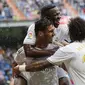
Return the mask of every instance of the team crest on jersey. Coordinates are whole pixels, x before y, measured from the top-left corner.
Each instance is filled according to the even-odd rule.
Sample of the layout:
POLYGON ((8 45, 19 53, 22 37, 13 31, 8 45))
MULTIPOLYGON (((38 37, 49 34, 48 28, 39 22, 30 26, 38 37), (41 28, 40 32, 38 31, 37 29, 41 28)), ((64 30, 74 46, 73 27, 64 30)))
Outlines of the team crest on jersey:
POLYGON ((31 31, 28 35, 28 37, 30 40, 33 36, 33 35, 31 31))
POLYGON ((82 58, 84 64, 85 60, 85 54, 82 58))

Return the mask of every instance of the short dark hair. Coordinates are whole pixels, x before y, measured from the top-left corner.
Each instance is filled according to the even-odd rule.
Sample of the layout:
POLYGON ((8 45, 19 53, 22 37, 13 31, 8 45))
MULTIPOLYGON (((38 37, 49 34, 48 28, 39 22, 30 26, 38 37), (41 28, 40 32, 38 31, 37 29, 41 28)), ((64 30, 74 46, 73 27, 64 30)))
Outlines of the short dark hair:
POLYGON ((41 8, 41 17, 48 17, 47 12, 51 9, 56 7, 56 4, 50 4, 48 5, 47 5, 41 8))
POLYGON ((77 17, 73 19, 71 19, 71 20, 69 24, 68 23, 69 30, 69 34, 72 41, 81 41, 85 39, 85 20, 82 19, 78 17, 77 17))
POLYGON ((48 26, 52 25, 51 21, 46 18, 42 18, 44 19, 41 19, 35 22, 35 31, 36 37, 39 31, 43 31, 47 29, 47 25, 48 26))

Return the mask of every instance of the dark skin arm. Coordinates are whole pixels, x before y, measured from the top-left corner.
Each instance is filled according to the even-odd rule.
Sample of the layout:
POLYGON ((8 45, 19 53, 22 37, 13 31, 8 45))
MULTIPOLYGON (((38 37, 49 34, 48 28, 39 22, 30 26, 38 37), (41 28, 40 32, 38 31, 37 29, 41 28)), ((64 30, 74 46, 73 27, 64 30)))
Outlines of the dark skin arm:
POLYGON ((31 65, 26 65, 26 69, 25 67, 26 71, 32 72, 39 71, 40 71, 46 68, 53 66, 53 65, 46 60, 40 60, 42 61, 38 61, 34 63, 29 64, 31 65))
POLYGON ((14 78, 14 67, 18 65, 17 64, 14 60, 12 63, 12 75, 14 78))
MULTIPOLYGON (((54 50, 33 50, 33 49, 30 49, 30 46, 26 44, 24 44, 24 48, 27 49, 27 52, 26 52, 28 55, 30 55, 30 56, 33 55, 34 56, 35 55, 37 57, 36 55, 38 55, 38 57, 41 57, 42 56, 42 57, 47 55, 47 56, 51 56, 52 54, 54 54, 57 49, 54 50), (30 52, 29 50, 31 50, 30 52)), ((65 71, 67 71, 65 65, 64 64, 63 62, 62 65, 60 67, 63 68, 65 71)), ((43 67, 43 63, 41 68, 43 69, 44 67, 43 67), (42 67, 43 67, 43 68, 42 67)), ((45 61, 49 63, 48 61, 45 61)), ((38 61, 36 63, 38 63, 38 61)), ((35 65, 37 67, 36 64, 35 65)), ((40 66, 38 65, 38 66, 40 66)), ((29 68, 29 69, 31 69, 29 68)), ((32 66, 32 65, 31 66, 32 66)))
MULTIPOLYGON (((46 60, 41 60, 36 62, 35 62, 28 65, 26 65, 25 70, 29 72, 41 71, 42 70, 49 67, 54 66, 46 60)), ((17 66, 13 69, 15 71, 13 72, 17 74, 21 71, 19 71, 19 66, 17 66)))
MULTIPOLYGON (((41 56, 43 57, 43 56, 46 56, 47 55, 48 56, 48 55, 52 55, 56 50, 37 50, 37 49, 31 49, 30 45, 24 44, 24 49, 26 49, 25 52, 27 52, 28 55, 27 57, 32 56, 36 58, 35 56, 41 57, 41 56), (34 55, 36 55, 34 56, 34 55)), ((34 71, 38 71, 41 70, 47 67, 50 67, 50 65, 52 66, 53 65, 48 62, 48 61, 44 61, 44 60, 39 61, 32 63, 30 65, 27 65, 27 67, 26 68, 27 70, 30 70, 30 71, 34 72, 34 71), (34 68, 36 68, 35 70, 34 68), (45 65, 47 65, 45 66, 45 65), (28 68, 30 68, 28 69, 28 68), (40 68, 39 68, 40 67, 40 68)), ((18 67, 15 67, 14 72, 16 73, 16 72, 19 73, 19 69, 16 71, 16 70, 18 67)))
POLYGON ((31 46, 28 44, 24 44, 24 48, 26 56, 27 57, 31 56, 32 57, 36 57, 37 54, 37 57, 50 56, 54 54, 56 50, 41 50, 31 49, 31 46))

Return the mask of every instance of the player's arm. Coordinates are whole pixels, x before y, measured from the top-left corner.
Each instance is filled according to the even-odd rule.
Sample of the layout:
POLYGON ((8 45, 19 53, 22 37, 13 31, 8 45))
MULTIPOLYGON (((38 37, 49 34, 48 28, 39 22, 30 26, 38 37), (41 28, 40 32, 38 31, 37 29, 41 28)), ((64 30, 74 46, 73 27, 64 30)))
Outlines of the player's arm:
MULTIPOLYGON (((22 70, 31 72, 35 71, 39 71, 54 65, 57 64, 55 65, 59 65, 63 63, 63 61, 68 60, 70 60, 74 57, 70 56, 72 57, 67 56, 67 54, 61 50, 61 47, 60 49, 55 52, 57 53, 54 53, 50 58, 49 56, 46 60, 42 60, 35 62, 34 62, 26 66, 24 65, 25 66, 20 66, 17 68, 21 71, 22 71, 22 70), (57 57, 60 56, 62 57, 57 57), (20 68, 21 69, 19 69, 19 68, 20 68)), ((68 55, 72 55, 72 52, 69 52, 68 55)), ((66 48, 62 48, 63 50, 66 48)), ((73 52, 73 54, 74 54, 74 53, 73 52)), ((15 67, 15 69, 16 69, 16 68, 15 67)))
POLYGON ((45 56, 49 56, 55 53, 56 50, 45 50, 41 49, 43 50, 31 49, 31 46, 28 44, 24 44, 24 48, 26 56, 26 57, 30 56, 34 57, 39 56, 37 57, 45 56))
POLYGON ((13 71, 14 67, 16 67, 18 65, 14 60, 12 63, 12 75, 14 78, 14 69, 13 71))
POLYGON ((33 72, 42 70, 49 67, 54 66, 46 60, 42 60, 40 61, 39 61, 32 63, 28 65, 20 65, 15 67, 14 70, 14 72, 17 74, 20 70, 20 72, 25 71, 33 72))
POLYGON ((39 71, 49 67, 54 66, 46 60, 40 60, 42 61, 38 61, 34 63, 32 63, 29 65, 25 66, 25 70, 28 71, 32 72, 37 71, 39 71))
MULTIPOLYGON (((46 68, 53 66, 53 64, 52 64, 46 60, 42 60, 40 61, 39 61, 32 63, 29 65, 23 65, 17 66, 14 68, 14 72, 17 74, 20 72, 26 71, 30 72, 34 72, 44 70, 46 68)), ((69 85, 68 79, 65 77, 63 77, 59 79, 59 81, 60 85, 69 85)))

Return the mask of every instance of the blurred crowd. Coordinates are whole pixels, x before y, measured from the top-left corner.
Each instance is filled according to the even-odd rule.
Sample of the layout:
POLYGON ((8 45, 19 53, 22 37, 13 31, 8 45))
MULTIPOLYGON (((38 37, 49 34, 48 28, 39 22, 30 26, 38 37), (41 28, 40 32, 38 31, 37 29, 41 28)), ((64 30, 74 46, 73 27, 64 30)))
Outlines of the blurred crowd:
MULTIPOLYGON (((71 16, 69 12, 68 14, 68 9, 64 7, 63 1, 61 0, 17 0, 19 1, 15 0, 12 0, 15 4, 18 9, 23 13, 25 17, 27 17, 28 20, 34 20, 39 18, 40 17, 39 12, 40 9, 44 6, 48 4, 55 3, 56 5, 57 6, 58 6, 62 14, 65 15, 71 16)), ((5 19, 13 19, 14 13, 13 15, 13 11, 10 7, 6 2, 6 0, 0 0, 0 20, 5 19)), ((85 16, 85 0, 65 0, 69 3, 70 3, 73 8, 77 10, 80 16, 83 17, 85 16)))
POLYGON ((85 19, 85 0, 67 0, 72 6, 73 8, 77 10, 81 18, 85 19))
POLYGON ((0 47, 0 85, 9 85, 10 81, 11 79, 12 81, 12 68, 11 64, 13 60, 13 56, 11 55, 17 50, 9 48, 4 48, 0 47))
MULTIPOLYGON (((13 1, 17 4, 16 5, 23 13, 27 18, 29 20, 31 20, 38 19, 40 15, 39 16, 39 11, 42 7, 43 6, 47 5, 48 4, 54 3, 58 6, 60 10, 62 15, 66 15, 67 17, 68 13, 68 10, 65 8, 63 3, 62 0, 15 0, 13 1)), ((9 84, 12 77, 12 70, 11 66, 12 67, 11 65, 13 58, 12 54, 17 50, 9 48, 2 49, 4 48, 0 47, 0 85, 4 85, 9 84)), ((3 0, 0 0, 0 20, 6 20, 13 19, 13 11, 5 1, 3 3, 3 0)), ((67 0, 67 2, 69 2, 73 7, 74 8, 77 10, 80 16, 80 17, 85 18, 85 0, 67 0)))
MULTIPOLYGON (((44 6, 48 4, 55 3, 59 8, 62 14, 67 15, 68 15, 68 11, 67 10, 64 6, 62 0, 18 0, 18 3, 17 0, 12 0, 18 9, 23 13, 25 17, 27 17, 28 20, 34 20, 39 18, 40 17, 39 10, 44 6)), ((13 18, 14 15, 13 11, 7 3, 6 0, 0 0, 0 20, 7 20, 12 19, 13 21, 14 17, 13 18)))
POLYGON ((13 13, 12 10, 5 1, 3 3, 2 0, 0 0, 0 20, 3 20, 12 19, 13 14, 11 13, 13 13))
POLYGON ((39 11, 42 7, 43 6, 47 5, 48 4, 55 3, 59 8, 62 13, 62 14, 67 15, 67 11, 65 7, 64 9, 64 6, 62 2, 62 0, 18 0, 18 3, 17 0, 15 1, 17 6, 24 14, 29 20, 31 20, 39 18, 40 14, 39 16, 39 11))

